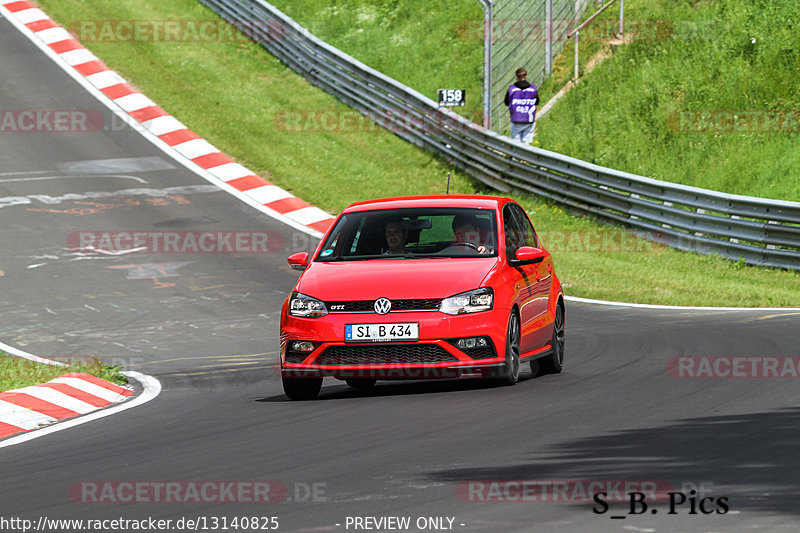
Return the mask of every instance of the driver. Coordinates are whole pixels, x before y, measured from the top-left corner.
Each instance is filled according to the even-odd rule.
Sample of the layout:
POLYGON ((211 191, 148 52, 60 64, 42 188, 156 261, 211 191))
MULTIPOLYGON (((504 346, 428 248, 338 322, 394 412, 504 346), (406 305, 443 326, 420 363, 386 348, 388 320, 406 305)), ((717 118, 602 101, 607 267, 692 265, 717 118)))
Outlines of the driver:
POLYGON ((481 243, 479 227, 481 227, 476 217, 469 215, 459 214, 454 217, 452 223, 452 227, 454 235, 454 242, 448 247, 448 251, 454 248, 469 249, 474 249, 480 254, 489 254, 493 251, 481 243))

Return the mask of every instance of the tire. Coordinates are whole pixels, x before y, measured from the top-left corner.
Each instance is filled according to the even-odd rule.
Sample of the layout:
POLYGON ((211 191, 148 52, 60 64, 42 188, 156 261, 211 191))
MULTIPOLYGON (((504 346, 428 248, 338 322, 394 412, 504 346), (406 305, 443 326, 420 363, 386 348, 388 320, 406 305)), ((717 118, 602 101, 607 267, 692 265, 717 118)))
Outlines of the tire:
POLYGON ((509 318, 506 337, 505 364, 497 380, 504 385, 514 385, 518 382, 520 371, 520 328, 519 319, 516 313, 512 312, 509 318))
POLYGON ((556 306, 556 313, 553 330, 552 341, 552 353, 541 361, 541 366, 543 371, 549 373, 559 373, 563 370, 564 362, 564 347, 565 339, 564 316, 563 310, 560 304, 556 306))
POLYGON ((352 378, 345 380, 346 384, 351 387, 357 389, 367 389, 373 387, 376 383, 378 379, 366 378, 352 378))
POLYGON ((536 359, 535 359, 529 362, 529 364, 531 372, 533 378, 538 377, 542 372, 541 364, 540 360, 536 359))
POLYGON ((316 398, 320 392, 323 378, 321 377, 292 377, 282 376, 282 381, 284 392, 289 399, 302 401, 307 400, 312 400, 316 398))

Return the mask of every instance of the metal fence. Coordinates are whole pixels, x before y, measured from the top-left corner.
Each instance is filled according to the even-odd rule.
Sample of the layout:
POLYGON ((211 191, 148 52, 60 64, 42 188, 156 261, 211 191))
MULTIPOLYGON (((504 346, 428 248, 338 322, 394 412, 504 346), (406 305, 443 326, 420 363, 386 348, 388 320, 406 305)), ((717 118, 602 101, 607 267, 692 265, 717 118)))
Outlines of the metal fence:
POLYGON ((528 80, 539 86, 551 73, 553 59, 563 48, 567 41, 566 34, 577 25, 587 6, 596 0, 545 0, 531 1, 509 0, 494 0, 493 5, 491 115, 492 130, 502 132, 508 131, 510 121, 507 107, 503 104, 503 98, 510 84, 515 81, 514 73, 518 67, 525 67, 528 72, 528 80))
POLYGON ((556 153, 527 146, 483 128, 446 109, 439 109, 434 101, 369 67, 318 39, 264 0, 199 0, 259 42, 269 51, 298 73, 407 141, 441 155, 477 179, 499 191, 521 190, 530 192, 589 215, 640 231, 646 236, 678 249, 718 255, 751 264, 800 269, 800 203, 734 195, 656 180, 602 167, 556 153))

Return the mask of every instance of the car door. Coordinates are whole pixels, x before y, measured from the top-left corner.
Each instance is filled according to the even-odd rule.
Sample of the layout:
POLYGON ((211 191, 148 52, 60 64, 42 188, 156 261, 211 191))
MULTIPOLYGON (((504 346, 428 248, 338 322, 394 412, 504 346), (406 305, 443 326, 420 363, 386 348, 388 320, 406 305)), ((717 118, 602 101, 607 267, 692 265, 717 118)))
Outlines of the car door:
MULTIPOLYGON (((544 260, 538 263, 511 265, 518 274, 515 283, 520 311, 521 339, 521 350, 523 354, 544 346, 550 341, 550 333, 547 327, 550 321, 547 311, 547 306, 552 277, 551 261, 549 255, 544 260)), ((539 243, 530 221, 522 208, 516 204, 507 204, 504 208, 503 217, 506 240, 506 251, 508 259, 513 259, 518 248, 525 245, 538 248, 539 243)))

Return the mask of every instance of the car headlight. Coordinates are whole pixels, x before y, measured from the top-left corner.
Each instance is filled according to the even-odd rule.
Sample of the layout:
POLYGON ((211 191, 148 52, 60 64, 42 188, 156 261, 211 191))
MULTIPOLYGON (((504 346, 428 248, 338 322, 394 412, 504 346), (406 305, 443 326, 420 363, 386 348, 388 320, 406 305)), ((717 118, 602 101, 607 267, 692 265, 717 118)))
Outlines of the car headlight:
POLYGON ((486 287, 458 294, 444 299, 440 306, 439 311, 450 315, 454 315, 479 312, 492 309, 493 299, 493 289, 486 287))
POLYGON ((328 311, 324 302, 298 292, 293 292, 289 302, 288 312, 290 316, 309 318, 318 318, 327 315, 328 311))

